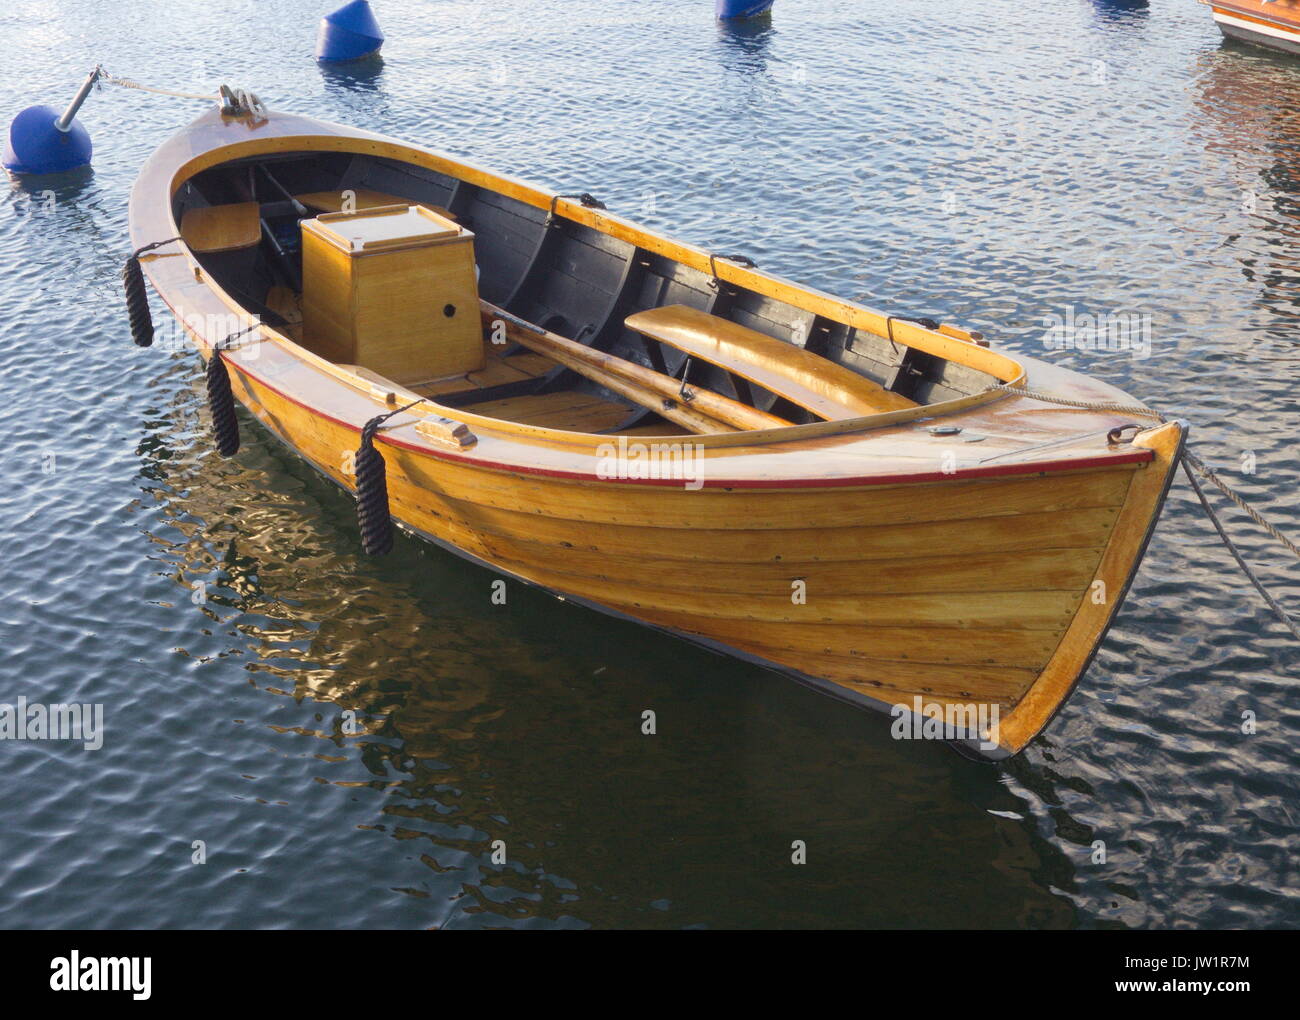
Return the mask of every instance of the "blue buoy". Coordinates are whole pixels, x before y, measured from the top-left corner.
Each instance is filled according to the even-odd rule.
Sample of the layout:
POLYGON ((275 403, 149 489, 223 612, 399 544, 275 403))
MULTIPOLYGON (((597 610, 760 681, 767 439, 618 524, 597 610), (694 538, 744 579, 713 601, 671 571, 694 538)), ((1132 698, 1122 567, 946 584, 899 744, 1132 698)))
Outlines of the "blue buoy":
POLYGON ((20 112, 11 123, 3 155, 3 166, 13 174, 58 174, 90 165, 93 148, 89 134, 83 126, 75 120, 75 116, 101 74, 101 69, 97 66, 88 76, 71 103, 63 112, 46 105, 32 106, 20 112))
POLYGON ((1100 13, 1107 14, 1118 13, 1122 15, 1137 12, 1146 12, 1149 8, 1148 0, 1093 0, 1100 13))
POLYGON ((24 109, 11 123, 3 158, 3 166, 14 174, 40 174, 57 173, 75 169, 89 164, 91 160, 92 144, 89 134, 79 122, 72 121, 65 132, 56 126, 60 118, 60 111, 51 106, 40 105, 24 109))
POLYGON ((716 0, 716 15, 719 20, 730 20, 756 17, 769 12, 773 6, 774 0, 716 0))
POLYGON ((377 53, 385 39, 367 0, 354 0, 321 19, 316 48, 316 59, 323 62, 337 62, 355 60, 377 53))

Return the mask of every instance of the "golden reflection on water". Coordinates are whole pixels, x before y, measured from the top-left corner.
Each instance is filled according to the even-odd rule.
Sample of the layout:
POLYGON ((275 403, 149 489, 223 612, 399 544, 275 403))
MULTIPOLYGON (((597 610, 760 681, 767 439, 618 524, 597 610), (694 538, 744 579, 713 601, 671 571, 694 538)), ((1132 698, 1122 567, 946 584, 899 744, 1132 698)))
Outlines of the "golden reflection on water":
MULTIPOLYGON (((712 923, 748 924, 777 901, 810 924, 835 902, 904 925, 929 912, 938 925, 962 890, 960 871, 923 881, 939 890, 928 906, 917 906, 921 888, 884 903, 866 887, 845 893, 842 875, 864 868, 898 886, 902 861, 933 845, 934 790, 964 775, 1012 808, 991 769, 957 761, 943 748, 898 747, 879 718, 805 692, 792 681, 508 582, 506 607, 490 603, 492 574, 403 535, 388 558, 368 561, 358 550, 351 500, 320 479, 241 414, 244 448, 233 461, 221 461, 198 444, 176 456, 144 458, 170 522, 154 534, 161 569, 178 583, 180 609, 203 613, 220 650, 192 648, 179 654, 242 659, 247 681, 268 694, 291 699, 314 712, 315 725, 263 724, 325 745, 313 757, 332 767, 314 780, 376 795, 375 818, 362 826, 417 850, 428 881, 396 887, 401 894, 453 903, 436 923, 465 918, 627 924, 629 903, 640 899, 641 924, 679 925, 703 919, 673 914, 664 903, 715 901, 721 875, 759 886, 737 895, 712 923), (810 840, 831 870, 790 883, 789 847, 794 837, 810 840), (183 606, 199 580, 208 582, 206 605, 183 606), (657 712, 658 735, 641 734, 642 711, 657 712), (509 865, 491 864, 497 839, 509 845, 509 865)), ((1023 873, 1047 869, 1069 886, 1072 865, 1030 832, 975 809, 949 825, 966 861, 981 861, 997 875, 977 896, 988 916, 1054 927, 1068 925, 1072 910, 1059 898, 1023 890, 1023 873)), ((175 433, 193 433, 200 390, 169 411, 175 433)))
POLYGON ((1202 140, 1206 150, 1230 164, 1236 170, 1241 212, 1246 213, 1252 243, 1239 259, 1243 278, 1258 288, 1259 303, 1268 314, 1260 327, 1260 340, 1252 354, 1272 360, 1290 360, 1299 341, 1294 334, 1295 315, 1300 308, 1300 83, 1294 58, 1239 44, 1226 43, 1220 49, 1198 55, 1192 101, 1198 116, 1191 129, 1202 140), (1277 321, 1291 320, 1292 328, 1278 328, 1277 321), (1268 253, 1265 262, 1257 258, 1260 247, 1268 253))

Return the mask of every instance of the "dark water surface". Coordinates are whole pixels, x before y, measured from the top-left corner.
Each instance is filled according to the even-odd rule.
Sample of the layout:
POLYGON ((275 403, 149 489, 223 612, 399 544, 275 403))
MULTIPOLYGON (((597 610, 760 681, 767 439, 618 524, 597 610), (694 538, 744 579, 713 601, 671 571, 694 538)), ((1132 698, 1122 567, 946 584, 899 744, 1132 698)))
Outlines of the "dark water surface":
MULTIPOLYGON (((1297 926, 1297 653, 1234 568, 1180 481, 1123 615, 1072 702, 1024 756, 1001 770, 966 762, 941 746, 895 744, 882 717, 857 713, 774 675, 511 585, 508 607, 490 605, 491 574, 405 538, 380 562, 360 556, 351 503, 243 418, 245 450, 223 463, 208 441, 198 357, 132 347, 119 294, 128 191, 142 160, 202 104, 105 88, 81 114, 98 147, 93 176, 6 190, 0 226, 0 411, 6 483, 0 488, 0 701, 103 703, 107 730, 102 750, 55 742, 0 743, 0 926, 122 926, 1297 926), (645 708, 657 712, 659 735, 640 735, 645 708), (790 864, 792 841, 807 842, 808 864, 790 864), (191 864, 192 841, 206 841, 207 863, 191 864)), ((771 23, 742 32, 715 26, 708 0, 377 2, 387 41, 383 66, 367 75, 322 73, 310 57, 321 3, 13 1, 0 11, 0 111, 67 101, 90 66, 193 92, 225 80, 255 89, 269 104, 426 143, 564 191, 592 190, 617 210, 690 242, 749 253, 766 268, 897 313, 931 314, 985 330, 999 345, 1077 367, 1193 422, 1195 448, 1292 534, 1299 533, 1300 61, 1222 42, 1205 6, 1178 0, 1116 15, 1081 0, 977 0, 779 3, 771 23), (1045 317, 1071 309, 1150 316, 1150 353, 1044 350, 1045 317)), ((1243 546, 1287 604, 1300 607, 1300 569, 1243 526, 1243 546)))

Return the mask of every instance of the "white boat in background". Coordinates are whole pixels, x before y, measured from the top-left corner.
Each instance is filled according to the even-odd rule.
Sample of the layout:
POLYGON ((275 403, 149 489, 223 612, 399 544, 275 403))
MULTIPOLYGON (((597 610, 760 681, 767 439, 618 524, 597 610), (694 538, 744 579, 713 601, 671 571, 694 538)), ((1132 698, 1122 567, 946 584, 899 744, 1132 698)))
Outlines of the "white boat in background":
POLYGON ((1300 0, 1200 0, 1210 6, 1216 22, 1225 36, 1258 45, 1300 55, 1300 0))

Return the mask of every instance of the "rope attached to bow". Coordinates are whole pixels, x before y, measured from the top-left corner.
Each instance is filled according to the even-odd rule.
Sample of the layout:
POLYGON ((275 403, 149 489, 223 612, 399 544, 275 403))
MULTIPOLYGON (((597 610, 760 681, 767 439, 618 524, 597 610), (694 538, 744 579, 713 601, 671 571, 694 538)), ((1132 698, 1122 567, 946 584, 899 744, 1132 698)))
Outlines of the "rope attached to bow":
MULTIPOLYGON (((1279 619, 1296 638, 1300 641, 1300 628, 1266 587, 1232 542, 1193 474, 1193 470, 1214 486, 1272 538, 1300 560, 1300 547, 1254 509, 1247 500, 1228 486, 1195 454, 1184 447, 1182 455, 1182 467, 1204 511, 1241 570, 1279 619)), ((1072 408, 1141 416, 1163 423, 1168 420, 1164 414, 1142 405, 1128 405, 1116 403, 1083 401, 1016 387, 1011 383, 1003 383, 990 391, 997 391, 1072 408)), ((1110 432, 1111 442, 1117 441, 1130 426, 1124 426, 1110 432)))

